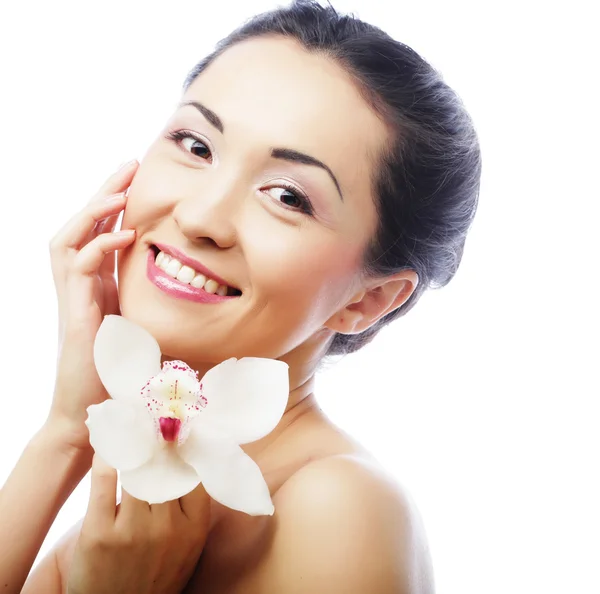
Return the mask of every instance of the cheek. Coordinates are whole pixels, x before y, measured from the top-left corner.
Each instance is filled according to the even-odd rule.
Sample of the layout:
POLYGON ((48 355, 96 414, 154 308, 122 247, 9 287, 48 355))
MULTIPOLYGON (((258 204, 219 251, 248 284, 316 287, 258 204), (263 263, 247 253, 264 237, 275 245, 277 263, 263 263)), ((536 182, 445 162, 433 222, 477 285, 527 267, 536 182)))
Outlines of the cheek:
POLYGON ((140 235, 158 224, 164 216, 168 215, 173 206, 172 197, 184 195, 185 187, 189 187, 189 181, 185 174, 172 163, 165 159, 158 148, 152 148, 141 162, 140 166, 130 186, 127 203, 123 218, 123 227, 135 227, 140 235))
POLYGON ((317 317, 327 319, 333 311, 342 306, 359 268, 362 254, 360 246, 340 241, 340 237, 324 236, 317 231, 312 237, 308 234, 298 233, 297 241, 290 241, 289 236, 272 245, 269 236, 253 243, 251 280, 258 297, 282 312, 288 312, 295 317, 317 317))

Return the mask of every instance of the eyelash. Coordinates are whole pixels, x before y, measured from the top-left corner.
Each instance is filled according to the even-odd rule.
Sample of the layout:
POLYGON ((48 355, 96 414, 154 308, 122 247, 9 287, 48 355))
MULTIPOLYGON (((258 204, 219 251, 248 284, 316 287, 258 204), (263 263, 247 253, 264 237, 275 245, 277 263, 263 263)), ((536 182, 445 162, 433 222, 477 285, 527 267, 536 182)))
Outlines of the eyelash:
MULTIPOLYGON (((276 186, 267 189, 278 188, 284 189, 292 194, 300 201, 301 205, 297 208, 288 206, 283 203, 278 201, 284 209, 295 211, 300 210, 311 217, 314 212, 312 205, 308 197, 296 187, 282 182, 276 186)), ((165 138, 173 142, 187 153, 193 156, 197 156, 181 146, 181 141, 186 138, 192 138, 206 147, 210 151, 211 149, 203 139, 191 131, 183 130, 176 130, 168 133, 165 138)))

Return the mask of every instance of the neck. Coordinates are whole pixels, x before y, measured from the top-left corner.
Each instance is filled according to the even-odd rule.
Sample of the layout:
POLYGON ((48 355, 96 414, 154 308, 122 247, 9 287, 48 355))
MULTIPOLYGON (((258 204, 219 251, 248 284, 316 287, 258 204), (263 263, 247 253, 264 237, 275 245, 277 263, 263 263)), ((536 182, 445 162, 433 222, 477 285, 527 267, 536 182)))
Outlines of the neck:
MULTIPOLYGON (((321 415, 314 394, 315 375, 319 365, 329 346, 333 333, 325 328, 314 334, 301 344, 278 359, 288 364, 289 368, 289 380, 290 390, 285 411, 277 426, 266 436, 260 440, 244 446, 244 450, 254 459, 261 458, 276 440, 280 444, 283 435, 291 432, 300 419, 312 415, 321 415)), ((201 378, 214 364, 210 365, 199 363, 191 364, 192 368, 198 370, 201 378)), ((171 359, 171 357, 163 356, 163 361, 171 359)))
POLYGON ((319 414, 319 410, 316 401, 312 387, 314 382, 312 377, 310 381, 291 391, 286 410, 279 422, 272 432, 263 438, 257 441, 243 446, 244 451, 256 461, 263 458, 277 445, 281 445, 286 435, 292 431, 300 420, 310 415, 319 414))
POLYGON ((323 331, 314 335, 306 341, 279 359, 289 364, 290 392, 286 409, 279 423, 271 433, 259 441, 244 446, 244 450, 255 460, 262 458, 272 449, 275 442, 280 446, 285 435, 292 432, 300 421, 307 418, 321 415, 314 393, 315 375, 319 365, 329 346, 331 333, 323 331))
MULTIPOLYGON (((289 433, 299 420, 309 414, 314 415, 320 415, 314 394, 315 375, 318 367, 329 346, 332 332, 328 330, 322 329, 293 350, 278 358, 288 364, 290 389, 286 410, 279 422, 272 432, 260 440, 244 446, 244 450, 254 459, 261 458, 276 440, 280 444, 283 435, 289 433)), ((198 362, 189 366, 198 371, 201 378, 214 364, 205 364, 198 362)), ((163 355, 162 361, 171 360, 171 356, 163 355)))

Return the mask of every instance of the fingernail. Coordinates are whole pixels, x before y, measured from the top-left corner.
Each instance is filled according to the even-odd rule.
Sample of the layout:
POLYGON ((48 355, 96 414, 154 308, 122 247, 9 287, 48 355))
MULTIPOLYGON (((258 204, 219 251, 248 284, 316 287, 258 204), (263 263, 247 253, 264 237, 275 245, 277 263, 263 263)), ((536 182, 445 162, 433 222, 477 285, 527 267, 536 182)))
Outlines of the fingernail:
POLYGON ((126 230, 121 230, 117 232, 115 232, 115 234, 121 236, 128 237, 132 236, 135 232, 135 230, 133 229, 128 229, 126 230))
POLYGON ((123 163, 119 166, 118 171, 121 171, 126 169, 133 165, 133 164, 137 162, 137 159, 134 159, 123 163))

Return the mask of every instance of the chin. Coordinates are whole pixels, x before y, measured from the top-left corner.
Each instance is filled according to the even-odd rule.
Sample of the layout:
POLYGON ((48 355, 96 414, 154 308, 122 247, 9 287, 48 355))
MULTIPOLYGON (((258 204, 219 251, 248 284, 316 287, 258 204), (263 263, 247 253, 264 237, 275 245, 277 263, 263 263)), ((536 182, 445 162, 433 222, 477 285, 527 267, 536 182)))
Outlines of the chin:
MULTIPOLYGON (((150 304, 142 304, 138 298, 131 304, 128 299, 121 299, 121 312, 122 316, 148 331, 157 341, 163 354, 169 358, 185 360, 190 358, 190 350, 185 348, 186 342, 186 337, 181 335, 181 322, 176 323, 164 311, 161 315, 157 315, 156 309, 148 306, 150 304)), ((196 352, 199 345, 196 344, 196 352)))
POLYGON ((140 294, 131 299, 121 298, 121 312, 124 317, 148 331, 158 342, 161 352, 168 359, 182 360, 197 370, 201 367, 214 365, 232 357, 239 358, 249 355, 240 346, 239 340, 231 340, 231 329, 223 327, 223 319, 218 326, 214 325, 211 332, 204 328, 200 319, 190 322, 188 313, 180 312, 163 308, 158 310, 155 303, 143 302, 140 294))
POLYGON ((158 343, 162 354, 169 359, 182 360, 197 369, 218 364, 230 358, 257 357, 277 359, 296 346, 290 339, 290 328, 275 324, 254 324, 252 317, 245 314, 248 306, 241 301, 232 308, 226 304, 208 305, 175 300, 160 293, 142 277, 124 266, 120 272, 119 281, 119 294, 121 313, 124 317, 148 331, 158 343))

